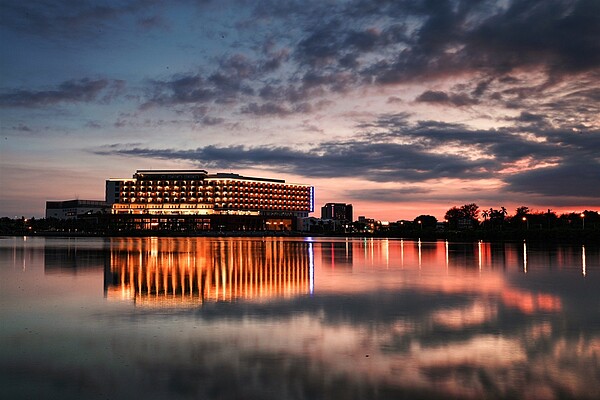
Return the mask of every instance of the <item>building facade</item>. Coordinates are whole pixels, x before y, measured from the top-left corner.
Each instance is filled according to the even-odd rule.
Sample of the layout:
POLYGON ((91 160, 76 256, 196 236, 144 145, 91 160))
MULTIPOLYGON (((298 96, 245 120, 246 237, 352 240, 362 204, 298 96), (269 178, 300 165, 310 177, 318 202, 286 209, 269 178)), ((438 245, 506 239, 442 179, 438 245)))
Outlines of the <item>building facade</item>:
POLYGON ((352 204, 338 203, 326 203, 321 209, 321 218, 324 219, 353 222, 353 208, 352 204))
POLYGON ((173 230, 182 223, 187 229, 206 230, 295 230, 297 218, 305 217, 314 210, 314 189, 311 185, 287 183, 283 180, 242 176, 237 174, 227 173, 208 174, 206 170, 139 170, 129 179, 109 179, 106 183, 106 200, 111 206, 111 212, 121 217, 122 221, 130 220, 133 225, 128 228, 152 229, 154 227, 173 230))
POLYGON ((45 218, 55 218, 63 220, 70 219, 77 219, 82 217, 96 214, 109 212, 110 208, 106 201, 94 200, 87 200, 73 199, 75 200, 57 201, 46 201, 46 207, 45 218))

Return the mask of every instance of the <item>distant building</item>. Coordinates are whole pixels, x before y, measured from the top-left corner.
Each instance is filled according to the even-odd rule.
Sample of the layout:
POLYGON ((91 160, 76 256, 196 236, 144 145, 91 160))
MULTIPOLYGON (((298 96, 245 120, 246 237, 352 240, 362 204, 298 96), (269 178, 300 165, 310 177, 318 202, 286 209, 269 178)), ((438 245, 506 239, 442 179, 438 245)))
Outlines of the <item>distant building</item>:
POLYGON ((111 207, 104 201, 96 200, 87 200, 73 199, 75 200, 57 201, 46 201, 46 209, 45 218, 55 218, 63 220, 68 219, 75 219, 80 218, 83 216, 101 213, 108 213, 111 207))
POLYGON ((314 189, 311 185, 286 183, 285 180, 242 176, 231 173, 208 174, 206 170, 139 170, 129 179, 110 179, 106 181, 106 200, 111 206, 111 212, 117 216, 127 229, 147 229, 240 230, 291 230, 296 228, 298 218, 307 217, 310 212, 314 211, 314 189))
POLYGON ((318 218, 314 217, 302 217, 304 218, 300 218, 297 226, 297 230, 303 232, 309 232, 317 230, 315 228, 319 226, 320 222, 322 225, 322 221, 318 218))
POLYGON ((353 220, 353 208, 352 204, 338 203, 326 203, 321 209, 321 219, 327 219, 352 222, 353 220))
POLYGON ((364 216, 359 216, 358 219, 358 223, 363 226, 359 230, 363 232, 367 232, 372 233, 376 230, 377 225, 378 225, 376 220, 371 218, 367 218, 364 216))
POLYGON ((457 228, 460 229, 472 229, 474 228, 473 224, 473 220, 469 218, 459 218, 457 222, 457 228))

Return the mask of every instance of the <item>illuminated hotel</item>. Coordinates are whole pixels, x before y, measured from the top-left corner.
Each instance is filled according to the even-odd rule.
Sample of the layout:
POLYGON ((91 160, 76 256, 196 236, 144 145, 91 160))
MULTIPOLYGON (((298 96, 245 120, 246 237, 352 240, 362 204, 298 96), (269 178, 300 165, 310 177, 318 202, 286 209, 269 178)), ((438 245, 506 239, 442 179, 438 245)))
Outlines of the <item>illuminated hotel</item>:
POLYGON ((283 180, 251 177, 247 177, 231 173, 208 174, 206 170, 138 170, 131 179, 109 179, 106 183, 106 202, 111 205, 111 211, 126 229, 239 230, 295 230, 297 218, 305 217, 314 210, 314 189, 311 185, 287 183, 283 180))

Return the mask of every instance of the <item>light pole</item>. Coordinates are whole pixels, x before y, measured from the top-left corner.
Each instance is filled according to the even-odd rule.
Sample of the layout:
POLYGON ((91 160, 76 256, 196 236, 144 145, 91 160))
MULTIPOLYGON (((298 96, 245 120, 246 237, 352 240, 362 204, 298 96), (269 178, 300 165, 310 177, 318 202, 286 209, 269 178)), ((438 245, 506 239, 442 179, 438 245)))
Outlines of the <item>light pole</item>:
POLYGON ((582 230, 585 230, 585 214, 583 213, 581 213, 580 216, 582 219, 582 230))
POLYGON ((525 223, 526 221, 526 227, 528 231, 529 227, 529 223, 528 219, 524 216, 523 218, 522 216, 522 219, 525 223))
POLYGON ((421 231, 423 227, 422 222, 421 220, 418 220, 418 223, 420 226, 421 231))

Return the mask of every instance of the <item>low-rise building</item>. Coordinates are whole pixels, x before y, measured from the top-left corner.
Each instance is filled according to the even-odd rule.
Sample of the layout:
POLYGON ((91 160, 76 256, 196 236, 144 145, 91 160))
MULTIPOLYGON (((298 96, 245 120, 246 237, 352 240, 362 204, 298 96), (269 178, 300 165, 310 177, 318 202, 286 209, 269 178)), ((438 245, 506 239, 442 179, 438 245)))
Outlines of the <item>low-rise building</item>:
POLYGON ((75 200, 57 201, 46 201, 46 207, 45 218, 55 218, 63 220, 70 219, 76 219, 95 214, 104 214, 109 212, 110 208, 107 202, 99 200, 87 200, 73 199, 75 200))

